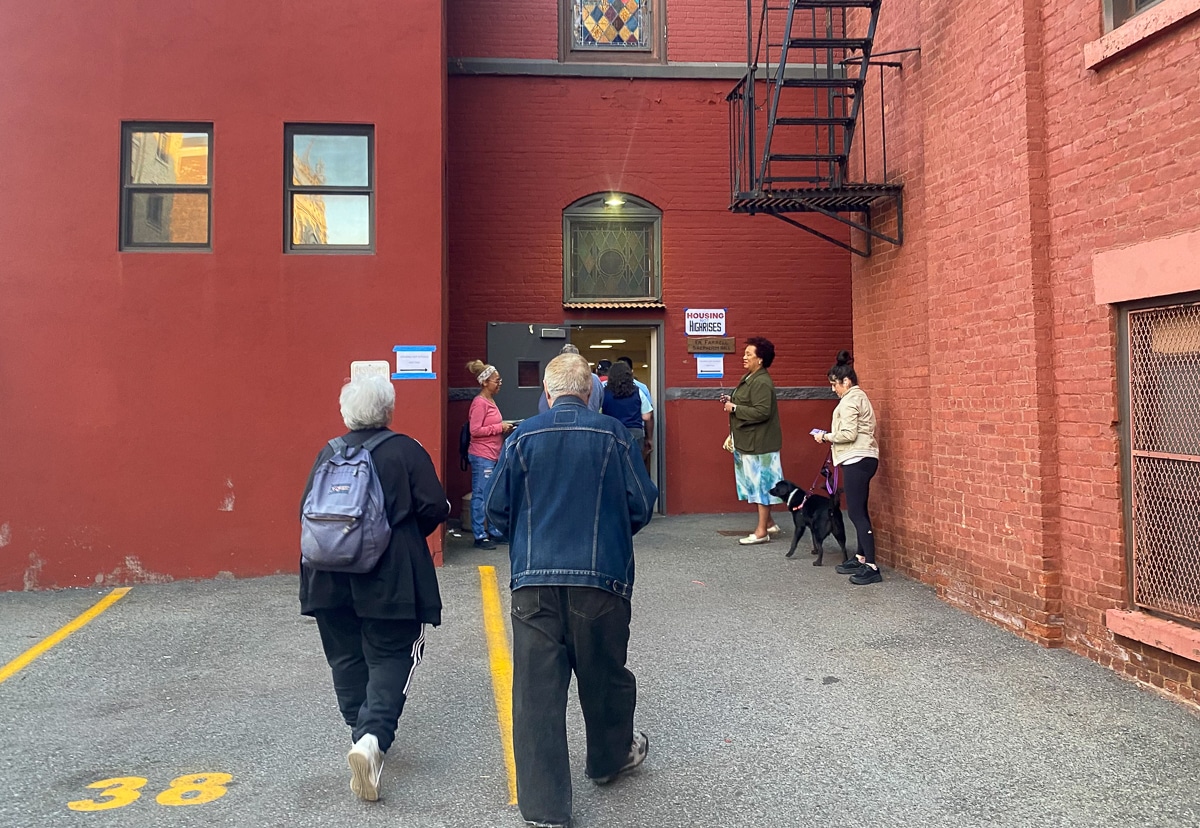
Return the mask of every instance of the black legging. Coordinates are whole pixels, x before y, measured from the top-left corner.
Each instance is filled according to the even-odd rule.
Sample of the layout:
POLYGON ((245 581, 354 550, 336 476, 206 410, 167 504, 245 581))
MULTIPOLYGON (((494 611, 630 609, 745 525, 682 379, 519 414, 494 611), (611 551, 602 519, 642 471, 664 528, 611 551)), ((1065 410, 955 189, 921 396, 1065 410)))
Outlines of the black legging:
POLYGON ((868 503, 870 482, 878 468, 878 458, 867 457, 841 467, 848 514, 856 530, 859 554, 869 563, 875 564, 875 548, 871 521, 868 512, 868 503))

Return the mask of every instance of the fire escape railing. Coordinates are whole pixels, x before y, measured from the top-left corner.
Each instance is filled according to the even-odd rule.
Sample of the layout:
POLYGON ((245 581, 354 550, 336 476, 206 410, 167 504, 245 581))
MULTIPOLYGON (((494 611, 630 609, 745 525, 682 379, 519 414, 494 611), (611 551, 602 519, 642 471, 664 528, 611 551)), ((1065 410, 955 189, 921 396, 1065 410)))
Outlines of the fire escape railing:
POLYGON ((905 50, 872 54, 881 0, 774 0, 747 0, 747 71, 726 98, 730 105, 730 210, 741 213, 771 215, 859 255, 870 256, 873 239, 903 244, 902 184, 888 179, 883 72, 902 67, 898 61, 877 59, 918 50, 905 50), (863 247, 836 237, 790 217, 802 213, 819 214, 863 233, 863 247), (869 123, 864 103, 871 67, 879 68, 879 124, 869 123), (874 215, 896 208, 895 236, 881 232, 873 223, 874 215), (882 171, 872 171, 867 139, 873 130, 878 134, 882 171), (857 138, 861 151, 861 162, 851 155, 857 138), (853 12, 866 20, 850 18, 853 12))

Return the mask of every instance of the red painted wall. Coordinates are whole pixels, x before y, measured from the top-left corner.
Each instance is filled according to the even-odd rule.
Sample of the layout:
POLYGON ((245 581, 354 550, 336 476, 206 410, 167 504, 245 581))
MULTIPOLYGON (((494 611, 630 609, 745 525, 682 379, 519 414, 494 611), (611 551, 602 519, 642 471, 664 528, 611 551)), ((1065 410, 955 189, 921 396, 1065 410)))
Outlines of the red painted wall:
MULTIPOLYGON (((0 145, 5 197, 0 200, 0 413, 6 453, 0 484, 0 588, 45 587, 292 570, 297 564, 297 508, 306 473, 322 443, 342 430, 336 397, 354 359, 391 359, 393 344, 435 344, 442 377, 445 313, 443 196, 445 61, 439 5, 395 6, 352 0, 337 6, 301 0, 277 7, 216 0, 200 11, 176 4, 116 3, 99 17, 61 0, 32 4, 0 0, 0 145), (213 253, 117 253, 120 124, 123 120, 210 120, 214 125, 213 253), (281 253, 284 122, 371 122, 377 129, 377 255, 285 256, 281 253)), ((398 383, 398 423, 433 448, 442 444, 446 386, 440 381, 398 383)))
MULTIPOLYGON (((696 380, 694 358, 686 352, 683 312, 686 307, 727 307, 727 332, 740 341, 757 334, 773 340, 779 354, 771 372, 777 386, 828 386, 825 377, 838 349, 850 345, 849 262, 846 252, 769 218, 738 216, 728 212, 728 115, 724 99, 732 82, 451 76, 449 90, 450 313, 448 358, 451 386, 470 387, 474 381, 461 366, 486 352, 486 322, 629 319, 665 322, 665 387, 732 387, 741 375, 740 355, 727 355, 725 380, 696 380), (564 312, 562 305, 562 210, 582 196, 610 190, 629 192, 654 203, 662 212, 664 310, 564 312)), ((668 509, 674 513, 738 510, 729 461, 719 448, 727 421, 718 404, 659 400, 669 430, 666 445, 668 509), (722 485, 692 485, 693 469, 711 463, 724 466, 722 485)), ((827 424, 833 404, 789 402, 785 408, 797 410, 797 425, 784 433, 787 443, 803 442, 812 426, 827 424)), ((456 453, 457 430, 465 415, 451 407, 447 451, 456 453)), ((454 496, 469 490, 469 474, 447 477, 454 496)), ((837 224, 822 222, 827 233, 840 234, 837 224)))
MULTIPOLYGON (((732 455, 720 448, 728 432, 728 418, 721 413, 720 402, 713 400, 682 400, 668 404, 667 450, 669 462, 674 461, 675 474, 668 474, 667 491, 670 503, 705 504, 704 512, 743 512, 747 517, 740 522, 732 522, 728 529, 746 528, 747 533, 754 528, 753 507, 737 499, 732 455)), ((807 435, 814 426, 828 429, 835 401, 785 401, 779 403, 781 423, 785 439, 780 461, 785 477, 806 490, 813 484, 828 453, 828 446, 821 447, 807 435)), ((782 516, 784 507, 778 506, 781 522, 790 526, 790 519, 782 516)))
POLYGON ((1105 611, 1128 606, 1119 470, 1116 311, 1094 299, 1092 257, 1106 250, 1197 229, 1200 184, 1200 100, 1192 94, 1200 26, 1188 22, 1095 70, 1084 69, 1084 46, 1102 36, 1101 6, 1080 0, 1011 5, 992 0, 944 7, 919 0, 890 0, 884 5, 877 50, 921 46, 888 81, 889 161, 905 183, 905 245, 854 264, 854 328, 862 380, 880 413, 882 458, 875 523, 882 559, 936 586, 943 598, 1034 641, 1065 646, 1185 700, 1200 700, 1200 664, 1114 634, 1105 624, 1105 611), (963 72, 963 55, 972 55, 971 71, 963 72))

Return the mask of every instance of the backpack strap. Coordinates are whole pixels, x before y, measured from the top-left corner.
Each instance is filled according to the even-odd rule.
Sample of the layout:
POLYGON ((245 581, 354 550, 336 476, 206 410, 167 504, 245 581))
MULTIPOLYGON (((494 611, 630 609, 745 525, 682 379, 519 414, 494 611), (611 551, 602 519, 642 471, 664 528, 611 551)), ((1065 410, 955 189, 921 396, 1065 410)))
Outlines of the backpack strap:
POLYGON ((400 435, 390 430, 386 430, 370 438, 362 444, 360 448, 369 452, 374 451, 380 445, 389 439, 400 435))
POLYGON ((334 456, 340 454, 349 461, 359 450, 364 450, 369 453, 390 438, 399 436, 397 432, 386 430, 370 438, 362 444, 355 446, 350 446, 343 437, 337 437, 328 441, 328 445, 333 452, 334 456))

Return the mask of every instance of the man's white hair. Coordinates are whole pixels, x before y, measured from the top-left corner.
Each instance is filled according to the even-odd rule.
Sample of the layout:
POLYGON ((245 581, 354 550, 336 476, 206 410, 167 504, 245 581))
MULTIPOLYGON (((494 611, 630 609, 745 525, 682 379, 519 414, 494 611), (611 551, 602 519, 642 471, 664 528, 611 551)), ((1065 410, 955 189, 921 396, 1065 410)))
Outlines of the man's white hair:
POLYGON ((340 395, 340 407, 345 426, 352 431, 385 427, 391 423, 395 406, 395 388, 390 380, 377 374, 354 380, 344 385, 340 395))
POLYGON ((571 395, 587 401, 592 389, 591 372, 587 362, 581 355, 566 353, 556 357, 549 362, 546 369, 544 383, 545 389, 552 402, 560 396, 571 395))

